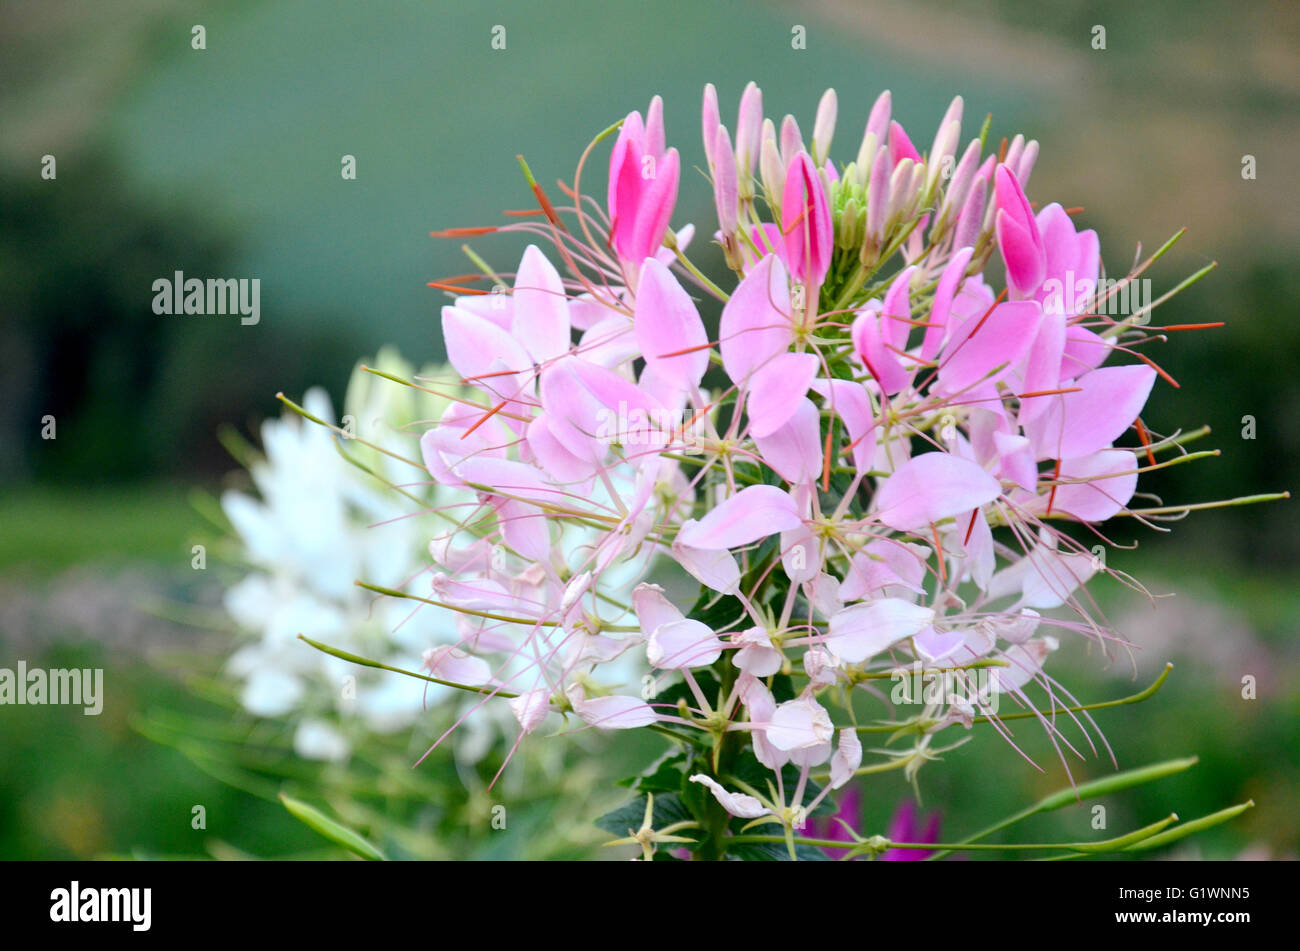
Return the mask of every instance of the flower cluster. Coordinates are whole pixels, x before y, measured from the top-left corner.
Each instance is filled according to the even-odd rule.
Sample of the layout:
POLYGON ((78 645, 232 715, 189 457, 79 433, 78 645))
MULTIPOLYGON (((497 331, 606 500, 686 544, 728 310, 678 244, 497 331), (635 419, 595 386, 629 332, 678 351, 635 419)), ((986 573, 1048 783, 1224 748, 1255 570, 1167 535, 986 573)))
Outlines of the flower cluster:
MULTIPOLYGON (((228 673, 240 683, 240 703, 248 712, 261 717, 290 717, 295 721, 294 748, 305 759, 346 760, 354 743, 373 733, 391 733, 409 728, 427 705, 460 693, 450 688, 384 676, 377 670, 361 670, 335 657, 304 649, 296 636, 305 630, 344 649, 377 657, 395 666, 418 665, 421 652, 452 630, 445 620, 391 601, 374 608, 371 598, 353 582, 362 576, 384 585, 401 585, 420 571, 425 540, 420 526, 406 518, 402 500, 384 486, 398 477, 397 462, 382 451, 403 446, 402 428, 440 412, 443 399, 392 386, 358 367, 350 379, 340 430, 350 439, 343 453, 328 431, 292 415, 266 421, 261 428, 262 456, 246 460, 257 496, 230 489, 222 496, 221 505, 234 530, 234 559, 248 566, 248 572, 225 592, 225 610, 242 630, 255 635, 228 660, 228 673)), ((326 391, 316 387, 305 394, 304 409, 323 424, 337 425, 326 391)), ((383 373, 405 377, 414 369, 391 350, 384 350, 373 363, 383 373)), ((484 747, 481 736, 461 749, 462 756, 484 747)))
POLYGON ((951 726, 998 721, 999 701, 1010 698, 1061 740, 1056 709, 1073 698, 1044 669, 1062 630, 1112 642, 1117 639, 1089 609, 1082 586, 1106 565, 1099 523, 1119 514, 1144 519, 1164 512, 1130 508, 1140 471, 1186 457, 1184 436, 1153 437, 1139 417, 1160 371, 1136 346, 1150 338, 1149 307, 1116 316, 1105 300, 1140 274, 1104 282, 1097 236, 1057 203, 1034 207, 1025 192, 1039 147, 1018 137, 989 152, 985 127, 961 149, 962 99, 953 100, 925 154, 892 116, 889 92, 875 100, 855 160, 837 168, 830 158, 838 104, 833 90, 822 97, 808 142, 793 117, 764 119, 760 90, 751 83, 741 98, 734 136, 723 124, 713 87, 703 96, 702 139, 719 222, 714 237, 735 280, 723 289, 685 256, 694 228, 671 229, 681 170, 678 150, 666 147, 662 101, 616 125, 604 206, 580 191, 582 165, 560 208, 533 182, 541 211, 509 226, 444 233, 516 232, 533 237, 510 281, 491 271, 435 285, 456 295, 442 311, 442 331, 457 393, 420 442, 423 465, 441 491, 460 492, 430 545, 433 565, 399 594, 456 614, 456 637, 424 653, 425 674, 475 691, 475 706, 506 699, 524 737, 561 714, 600 730, 652 728, 712 754, 694 759, 687 778, 731 816, 800 826, 830 792, 861 772, 917 768, 940 752, 932 738, 951 726), (878 683, 904 668, 955 674, 966 690, 877 714, 885 732, 903 729, 913 748, 863 765, 863 704, 888 701, 878 683), (768 781, 725 768, 741 750, 768 771, 768 781), (1051 708, 1041 712, 1026 691, 1037 683, 1051 708), (491 292, 469 286, 479 276, 496 283, 491 292), (701 303, 720 303, 717 321, 701 303))

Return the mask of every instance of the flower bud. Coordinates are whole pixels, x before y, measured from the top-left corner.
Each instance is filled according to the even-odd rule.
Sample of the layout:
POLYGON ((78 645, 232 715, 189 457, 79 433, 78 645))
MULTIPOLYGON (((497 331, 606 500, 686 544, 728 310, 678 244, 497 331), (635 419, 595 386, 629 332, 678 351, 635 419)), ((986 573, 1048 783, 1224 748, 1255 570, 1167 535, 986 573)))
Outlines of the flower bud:
POLYGON ((782 161, 777 142, 775 127, 770 119, 764 119, 759 158, 760 172, 767 198, 774 215, 780 217, 780 205, 785 183, 785 165, 782 161))
POLYGON ((821 166, 827 163, 837 116, 837 95, 832 87, 826 90, 819 103, 816 115, 813 134, 812 155, 815 164, 821 166))
POLYGON ((740 179, 743 185, 745 179, 752 178, 755 163, 759 153, 763 125, 762 102, 761 91, 755 83, 751 82, 746 86, 740 102, 736 128, 735 149, 740 179))
POLYGON ((995 227, 999 247, 1006 265, 1007 282, 1014 298, 1022 299, 1031 295, 1042 281, 1046 270, 1046 253, 1044 244, 1031 208, 1019 183, 1006 165, 999 165, 995 175, 995 194, 997 211, 995 219, 995 227))
POLYGON ((705 86, 702 109, 702 137, 707 163, 711 172, 714 168, 714 159, 713 150, 716 139, 717 130, 720 126, 720 116, 715 86, 710 83, 705 86))
POLYGON ((879 145, 879 141, 874 132, 867 132, 864 137, 854 164, 857 170, 857 184, 861 187, 865 187, 868 183, 870 174, 879 145))
POLYGON ((739 199, 736 161, 732 148, 730 138, 725 127, 718 126, 714 148, 715 163, 714 176, 714 195, 720 228, 725 240, 736 232, 738 224, 738 203, 739 199))
POLYGON ((805 150, 799 126, 793 116, 787 115, 783 120, 780 132, 781 157, 783 166, 788 169, 798 153, 805 150))
POLYGON ((883 239, 883 232, 889 206, 889 173, 890 167, 888 149, 882 148, 877 150, 871 169, 868 193, 867 226, 868 233, 877 243, 883 239))
POLYGON ((1036 140, 1031 140, 1026 144, 1020 159, 1016 175, 1022 186, 1027 187, 1031 173, 1038 157, 1039 145, 1036 140))
POLYGON ((877 143, 883 143, 889 131, 892 105, 892 99, 890 91, 886 90, 879 95, 870 112, 864 135, 864 142, 867 135, 874 135, 877 143))
POLYGON ((981 175, 977 175, 959 212, 955 226, 953 244, 954 248, 975 247, 984 229, 984 214, 987 197, 987 179, 981 175))
POLYGON ((785 237, 787 262, 791 274, 798 280, 806 284, 819 287, 829 269, 832 250, 832 218, 823 182, 808 152, 800 151, 788 167, 782 202, 782 231, 785 237))

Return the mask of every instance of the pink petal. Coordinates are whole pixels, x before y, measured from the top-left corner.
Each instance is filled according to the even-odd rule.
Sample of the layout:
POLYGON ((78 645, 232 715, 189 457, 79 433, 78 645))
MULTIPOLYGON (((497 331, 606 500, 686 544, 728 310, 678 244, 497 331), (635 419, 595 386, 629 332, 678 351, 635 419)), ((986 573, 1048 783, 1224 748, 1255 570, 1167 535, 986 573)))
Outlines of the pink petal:
POLYGON ((655 254, 662 245, 676 201, 680 171, 678 153, 675 148, 667 151, 655 164, 654 176, 640 197, 636 213, 636 222, 629 247, 619 251, 631 255, 627 260, 640 261, 655 254))
POLYGON ((1133 452, 1121 449, 1106 449, 1087 456, 1061 461, 1060 480, 1089 480, 1081 483, 1059 485, 1052 501, 1052 512, 1065 512, 1083 521, 1100 522, 1112 517, 1124 508, 1135 492, 1138 479, 1138 461, 1133 452))
POLYGON ((955 393, 979 382, 994 382, 1021 360, 1036 336, 1041 309, 1037 301, 1004 302, 994 307, 986 316, 982 314, 965 319, 953 331, 944 349, 944 356, 940 364, 939 377, 947 392, 955 393), (1001 371, 990 376, 997 367, 1002 367, 1001 371))
POLYGON ((932 360, 938 354, 941 345, 948 332, 948 324, 953 303, 959 287, 965 279, 965 271, 973 254, 973 248, 965 247, 955 252, 941 274, 935 293, 932 307, 922 344, 921 355, 923 360, 932 360))
MULTIPOLYGON (((725 549, 714 550, 692 547, 682 543, 680 537, 673 543, 671 551, 674 560, 700 583, 713 590, 726 594, 733 594, 738 590, 740 578, 739 566, 732 554, 725 549)), ((689 520, 681 526, 684 531, 698 524, 695 520, 689 520)))
POLYGON ((827 404, 843 421, 849 437, 849 443, 853 445, 852 454, 855 467, 862 470, 869 470, 875 453, 874 418, 865 387, 861 384, 846 380, 830 380, 818 379, 813 382, 811 388, 825 399, 827 404))
POLYGON ((684 615, 666 597, 661 586, 641 582, 633 591, 632 599, 634 611, 643 634, 649 637, 660 625, 682 620, 684 615))
POLYGON ((681 544, 695 548, 715 551, 735 548, 799 526, 802 522, 792 498, 788 493, 774 486, 756 485, 743 489, 710 511, 702 520, 684 525, 676 537, 681 544))
POLYGON ((930 452, 911 459, 889 476, 880 487, 876 499, 877 515, 883 523, 899 531, 912 531, 983 505, 997 498, 1001 491, 999 483, 983 469, 974 463, 945 452, 930 452))
MULTIPOLYGON (((912 371, 904 368, 896 351, 886 344, 886 324, 900 324, 898 320, 882 317, 883 309, 874 302, 868 302, 855 319, 851 327, 850 336, 856 354, 871 375, 886 394, 893 395, 906 387, 911 381, 912 371)), ((900 313, 906 316, 908 312, 905 307, 900 313)), ((887 312, 897 315, 899 310, 887 312)))
POLYGON ((898 598, 883 598, 849 606, 830 619, 827 646, 848 663, 860 663, 888 648, 899 641, 920 633, 934 621, 934 610, 898 598))
POLYGON ((560 276, 551 263, 535 245, 529 245, 524 252, 515 281, 513 294, 514 302, 513 336, 522 344, 536 363, 542 363, 566 353, 570 346, 569 304, 560 276))
MULTIPOLYGON (((448 306, 442 308, 442 328, 448 360, 464 380, 469 380, 494 371, 500 366, 517 371, 530 371, 534 362, 513 336, 489 320, 458 308, 448 306)), ((487 379, 475 384, 512 396, 518 385, 511 382, 511 377, 487 379)))
POLYGON ((1041 236, 1030 205, 1015 175, 1004 165, 999 165, 995 173, 996 229, 1000 249, 1006 266, 1008 285, 1014 296, 1023 297, 1031 295, 1044 280, 1046 269, 1046 257, 1041 236))
POLYGON ((695 774, 689 777, 690 782, 703 784, 709 788, 718 802, 728 814, 736 817, 750 819, 770 814, 770 810, 763 806, 759 800, 746 794, 730 792, 710 777, 703 774, 695 774))
MULTIPOLYGON (((767 436, 756 438, 757 448, 764 461, 788 483, 799 483, 816 479, 823 469, 823 448, 820 429, 820 414, 810 399, 801 398, 792 417, 778 429, 767 436)), ((847 381, 840 381, 851 387, 857 385, 847 381)))
POLYGON ((665 265, 648 258, 643 265, 637 291, 634 316, 635 335, 642 354, 660 378, 673 382, 682 390, 690 392, 698 386, 708 366, 709 357, 708 338, 695 305, 665 265), (692 348, 700 348, 688 353, 679 353, 692 348))
POLYGON ((816 286, 820 286, 829 268, 832 249, 832 218, 821 179, 810 156, 802 151, 789 163, 781 208, 782 227, 790 270, 795 279, 816 286))
POLYGON ((1068 459, 1088 455, 1107 447, 1132 424, 1146 402, 1156 377, 1156 371, 1144 364, 1098 368, 1082 376, 1072 385, 1080 387, 1078 391, 1052 396, 1046 410, 1024 428, 1034 445, 1037 459, 1068 459))
POLYGON ((889 125, 888 136, 889 157, 892 166, 897 166, 904 158, 919 163, 921 159, 920 155, 903 128, 897 121, 891 121, 889 125))
POLYGON ((815 353, 782 353, 771 360, 754 374, 752 390, 747 407, 750 432, 755 438, 768 436, 785 424, 795 413, 820 368, 820 362, 815 353))
POLYGON ((743 385, 754 370, 788 349, 794 338, 788 274, 778 255, 768 254, 759 261, 739 284, 725 306, 721 315, 719 347, 725 371, 733 382, 743 385))

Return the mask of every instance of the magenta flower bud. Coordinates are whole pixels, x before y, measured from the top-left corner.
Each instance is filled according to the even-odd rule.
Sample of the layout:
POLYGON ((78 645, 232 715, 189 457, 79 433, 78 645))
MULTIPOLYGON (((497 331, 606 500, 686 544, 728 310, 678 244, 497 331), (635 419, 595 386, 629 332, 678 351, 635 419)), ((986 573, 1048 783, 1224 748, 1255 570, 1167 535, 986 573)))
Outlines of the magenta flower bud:
POLYGON ((705 85, 702 107, 702 137, 707 163, 712 172, 715 163, 713 149, 716 139, 717 130, 720 126, 720 116, 716 90, 712 83, 705 85))
POLYGON ((619 257, 638 266, 645 257, 653 255, 661 245, 676 199, 680 171, 677 150, 655 151, 652 147, 663 142, 662 103, 657 96, 648 110, 650 124, 644 124, 639 113, 633 111, 625 121, 611 155, 608 205, 611 222, 611 242, 619 257))
POLYGON ((642 144, 644 140, 644 126, 640 113, 634 111, 625 118, 611 154, 607 206, 611 221, 611 231, 616 230, 618 220, 624 216, 619 214, 620 202, 627 208, 631 208, 635 202, 634 195, 639 192, 638 178, 642 144))
POLYGON ((920 155, 903 128, 896 120, 890 123, 888 137, 889 149, 891 157, 891 163, 895 167, 906 158, 914 162, 920 162, 920 155))
POLYGON ((673 148, 668 150, 658 162, 656 172, 639 201, 633 243, 628 259, 638 262, 654 255, 662 245, 676 201, 680 174, 680 162, 677 150, 673 148))
POLYGON ((714 148, 715 163, 714 176, 714 194, 720 229, 724 238, 735 233, 738 226, 738 215, 739 189, 736 162, 729 135, 725 127, 718 126, 714 148))
POLYGON ((1046 272, 1046 251, 1033 212, 1015 175, 1004 165, 999 165, 995 175, 995 194, 996 208, 995 227, 999 246, 1006 268, 1008 285, 1014 296, 1021 299, 1031 296, 1041 283, 1046 272))
POLYGON ((800 151, 786 170, 786 179, 782 202, 782 231, 785 238, 789 270, 796 279, 808 285, 820 286, 829 269, 833 243, 832 218, 824 187, 815 165, 806 151, 800 151))
POLYGON ((817 165, 826 165, 832 141, 837 115, 837 97, 833 88, 826 90, 819 102, 814 125, 812 147, 812 157, 817 165))
POLYGON ((761 90, 754 82, 749 82, 742 95, 738 112, 735 143, 735 151, 740 175, 745 178, 752 177, 754 167, 759 155, 763 123, 761 90))

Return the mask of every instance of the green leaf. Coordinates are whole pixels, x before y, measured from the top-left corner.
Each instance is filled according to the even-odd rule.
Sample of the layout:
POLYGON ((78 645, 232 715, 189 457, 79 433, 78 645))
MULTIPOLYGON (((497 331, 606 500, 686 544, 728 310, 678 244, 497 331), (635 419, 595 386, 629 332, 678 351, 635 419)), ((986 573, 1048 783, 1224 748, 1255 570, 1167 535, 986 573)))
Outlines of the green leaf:
POLYGON ((732 596, 719 596, 711 590, 705 588, 687 616, 704 624, 715 631, 726 628, 745 615, 744 607, 738 599, 732 596))
POLYGON ((679 750, 670 750, 641 774, 618 781, 616 785, 631 788, 639 792, 666 793, 679 793, 683 787, 687 757, 686 752, 679 750))
MULTIPOLYGON (((596 819, 595 823, 598 827, 618 838, 627 837, 630 830, 634 831, 640 828, 644 820, 646 805, 646 796, 642 795, 596 819)), ((677 793, 654 794, 652 825, 657 831, 674 823, 685 821, 694 821, 694 817, 677 793)), ((698 838, 699 830, 688 829, 677 833, 685 837, 698 838)))
POLYGON ((385 855, 357 833, 347 828, 306 803, 281 794, 278 798, 289 812, 313 830, 342 847, 367 860, 387 860, 385 855))
POLYGON ((770 688, 774 699, 777 704, 794 699, 796 695, 793 681, 790 675, 780 673, 772 676, 770 688))
MULTIPOLYGON (((742 843, 728 846, 727 851, 728 857, 744 861, 791 861, 787 845, 783 843, 742 843)), ((815 846, 797 843, 795 849, 797 861, 831 861, 830 857, 821 849, 815 846)), ((846 842, 846 847, 852 844, 846 842)))

